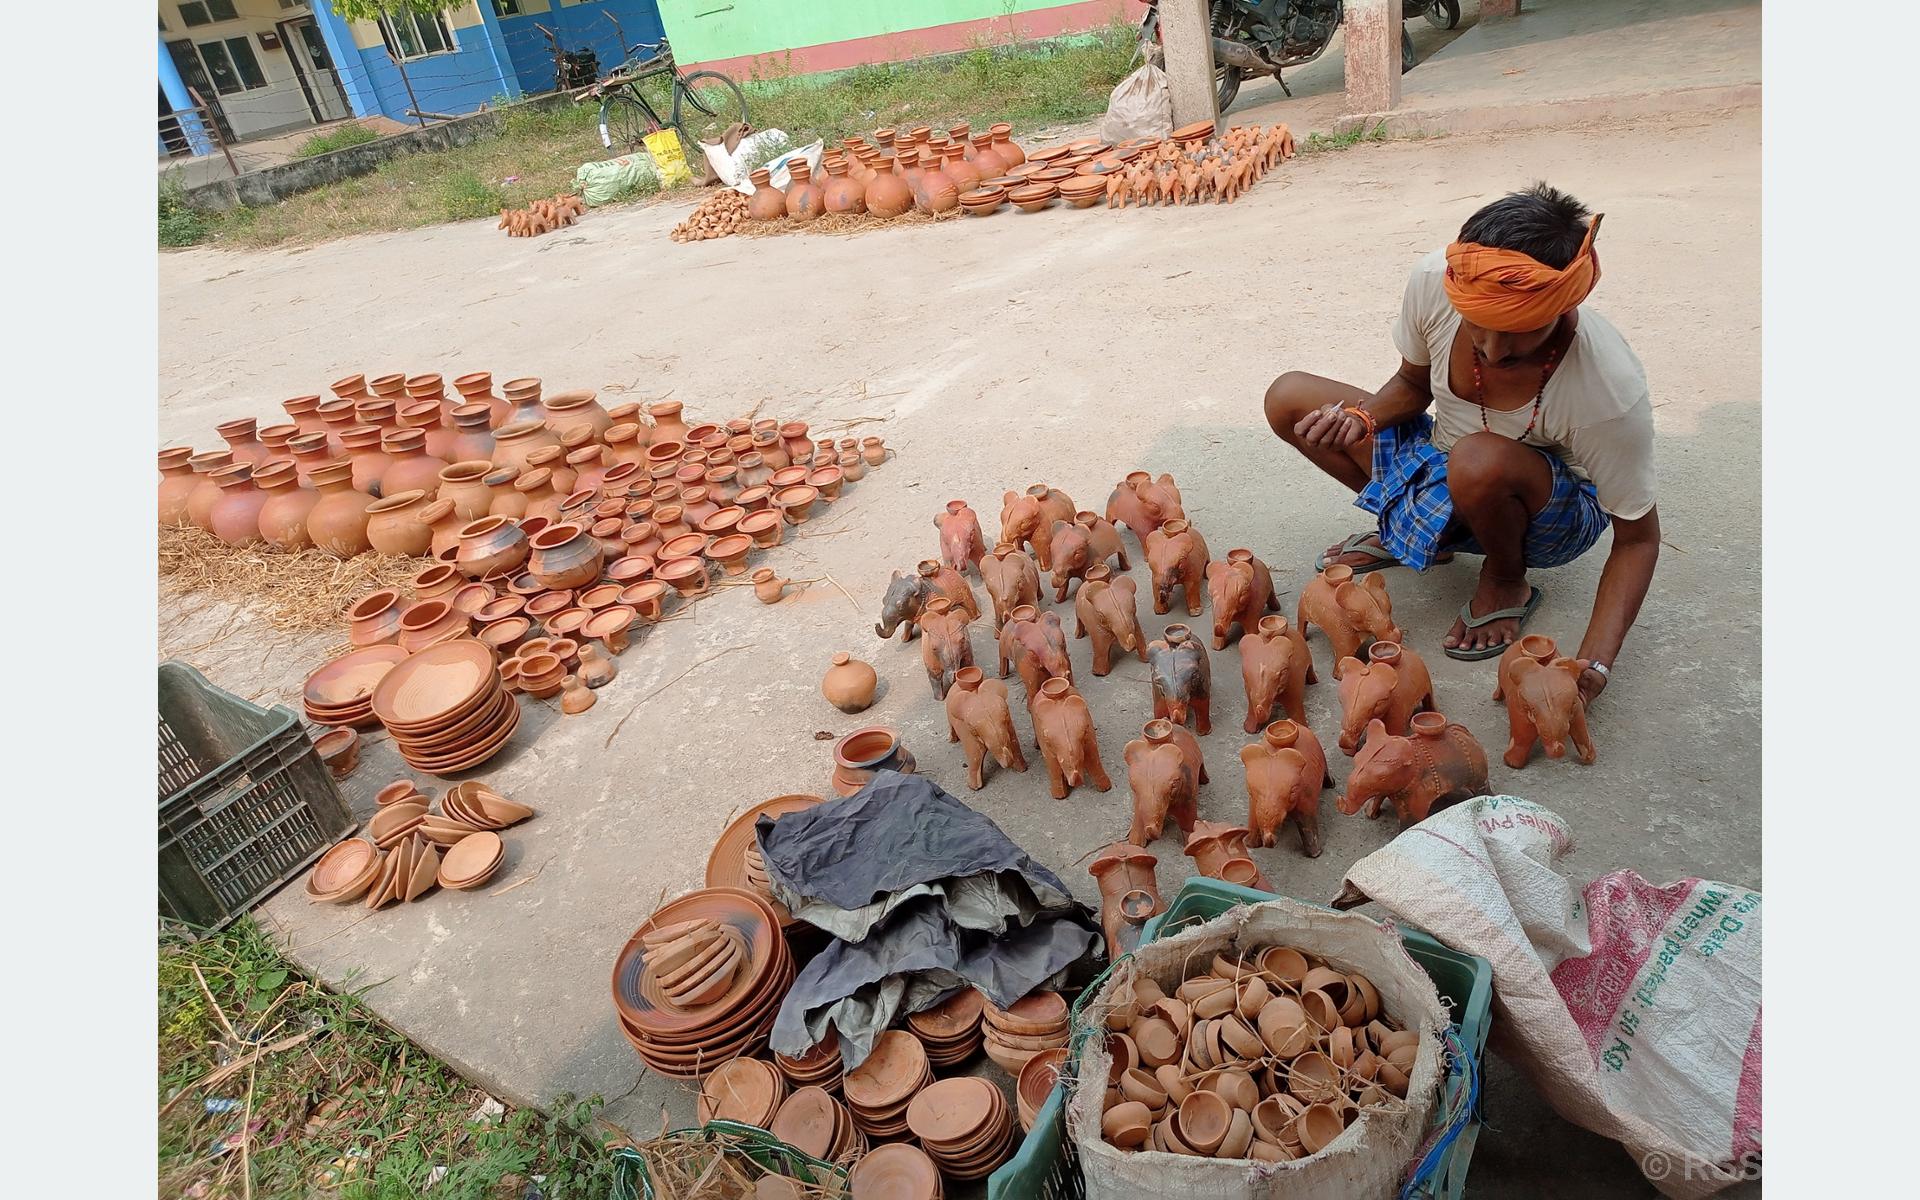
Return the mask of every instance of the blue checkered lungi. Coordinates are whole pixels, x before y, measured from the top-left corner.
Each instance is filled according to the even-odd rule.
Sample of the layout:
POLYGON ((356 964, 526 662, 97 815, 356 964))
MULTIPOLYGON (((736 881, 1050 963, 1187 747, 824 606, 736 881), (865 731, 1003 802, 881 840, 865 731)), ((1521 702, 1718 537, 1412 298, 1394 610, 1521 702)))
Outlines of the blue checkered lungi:
MULTIPOLYGON (((1424 414, 1407 423, 1380 429, 1374 439, 1371 480, 1354 503, 1377 517, 1380 542, 1401 564, 1425 571, 1444 552, 1484 553, 1462 521, 1456 521, 1447 485, 1448 457, 1431 443, 1432 419, 1424 414)), ((1546 506, 1531 519, 1525 539, 1525 566, 1545 568, 1568 563, 1592 547, 1610 524, 1592 483, 1576 476, 1558 456, 1531 446, 1546 458, 1552 474, 1552 490, 1546 506)))

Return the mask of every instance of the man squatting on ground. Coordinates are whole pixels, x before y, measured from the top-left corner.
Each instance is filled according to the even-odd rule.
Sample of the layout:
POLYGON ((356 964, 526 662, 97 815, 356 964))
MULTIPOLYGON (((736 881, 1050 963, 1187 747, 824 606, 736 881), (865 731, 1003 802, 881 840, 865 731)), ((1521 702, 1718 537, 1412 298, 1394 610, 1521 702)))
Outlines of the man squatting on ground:
POLYGON ((1579 688, 1589 703, 1601 692, 1651 583, 1660 543, 1652 453, 1653 423, 1644 368, 1617 331, 1600 313, 1580 307, 1601 277, 1594 242, 1602 221, 1572 197, 1542 183, 1488 204, 1469 218, 1452 244, 1421 259, 1410 276, 1392 335, 1402 360, 1396 374, 1375 392, 1301 371, 1283 373, 1265 392, 1265 415, 1275 434, 1357 495, 1356 506, 1376 515, 1378 527, 1330 547, 1319 564, 1345 563, 1359 573, 1402 564, 1421 572, 1462 552, 1484 556, 1477 586, 1441 645, 1449 656, 1473 661, 1498 656, 1517 637, 1543 597, 1526 571, 1562 565, 1588 551, 1610 522, 1614 537, 1577 657, 1587 662, 1579 688))

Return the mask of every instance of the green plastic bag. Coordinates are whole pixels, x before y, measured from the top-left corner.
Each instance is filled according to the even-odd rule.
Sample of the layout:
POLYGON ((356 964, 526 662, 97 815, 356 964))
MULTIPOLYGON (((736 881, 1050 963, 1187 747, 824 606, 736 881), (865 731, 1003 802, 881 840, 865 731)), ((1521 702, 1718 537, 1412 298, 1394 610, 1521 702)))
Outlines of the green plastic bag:
POLYGON ((620 198, 642 188, 656 185, 658 176, 652 161, 643 153, 582 164, 576 171, 575 186, 589 206, 595 206, 620 198))

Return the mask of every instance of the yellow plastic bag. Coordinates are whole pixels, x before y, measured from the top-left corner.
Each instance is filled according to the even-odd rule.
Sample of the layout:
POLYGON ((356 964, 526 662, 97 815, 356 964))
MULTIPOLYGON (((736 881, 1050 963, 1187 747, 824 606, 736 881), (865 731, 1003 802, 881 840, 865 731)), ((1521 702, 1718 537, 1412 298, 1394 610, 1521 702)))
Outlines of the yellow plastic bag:
POLYGON ((676 130, 668 128, 645 135, 643 140, 646 150, 656 166, 662 187, 673 187, 691 180, 692 176, 686 161, 681 140, 676 130))

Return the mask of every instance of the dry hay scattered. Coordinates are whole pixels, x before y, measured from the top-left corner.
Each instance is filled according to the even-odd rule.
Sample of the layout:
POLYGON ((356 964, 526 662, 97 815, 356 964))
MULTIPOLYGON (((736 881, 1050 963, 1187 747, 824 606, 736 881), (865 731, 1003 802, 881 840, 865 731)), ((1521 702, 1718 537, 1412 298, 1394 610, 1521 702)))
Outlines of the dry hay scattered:
POLYGON ((914 209, 892 219, 882 219, 863 213, 825 213, 809 222, 795 222, 789 219, 774 221, 749 221, 735 232, 742 236, 755 237, 781 236, 798 233, 835 236, 850 236, 891 228, 939 223, 964 217, 962 210, 956 208, 939 214, 927 213, 914 209))
MULTIPOLYGON (((711 1127, 696 1138, 682 1133, 668 1133, 630 1148, 643 1160, 654 1195, 659 1200, 749 1200, 756 1195, 757 1180, 771 1173, 750 1160, 745 1150, 754 1143, 711 1127)), ((842 1185, 830 1177, 817 1185, 789 1176, 795 1194, 810 1200, 841 1200, 847 1194, 842 1185)))
POLYGON ((287 553, 261 545, 244 548, 231 547, 207 531, 192 525, 159 529, 158 566, 162 581, 178 589, 208 598, 260 609, 272 627, 282 632, 304 634, 342 628, 343 613, 350 604, 368 592, 393 586, 410 595, 410 580, 426 562, 369 552, 344 560, 316 549, 287 553))

